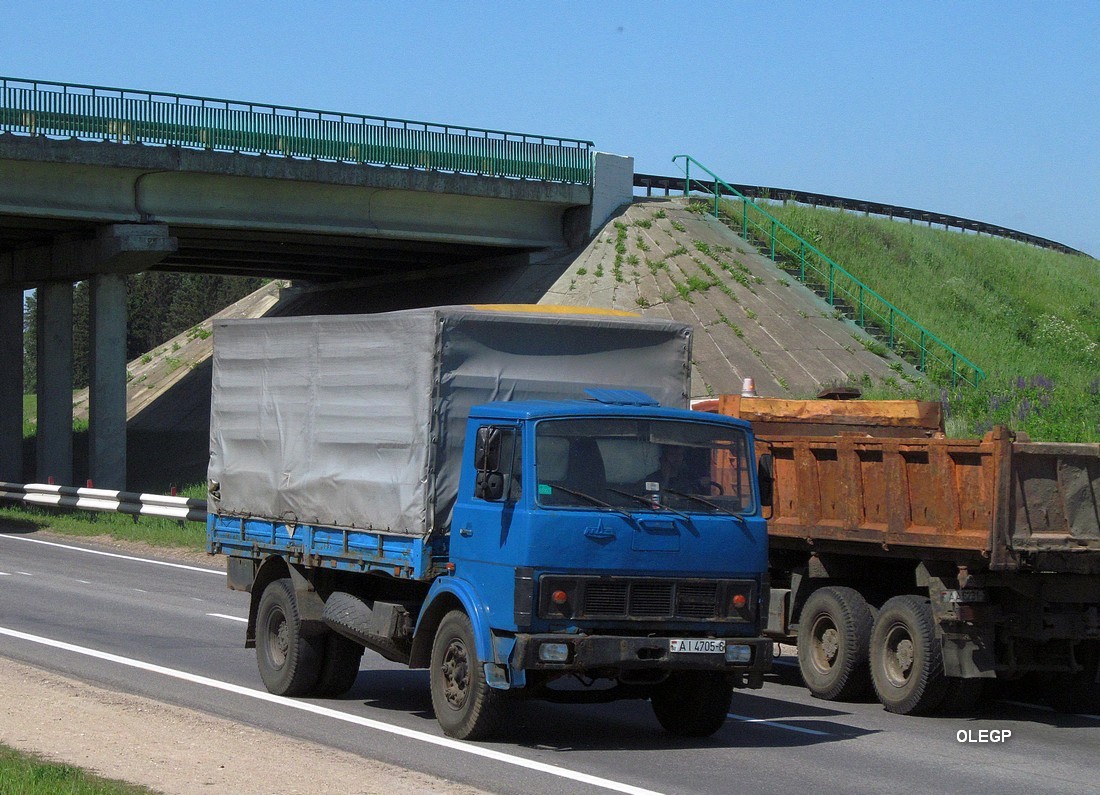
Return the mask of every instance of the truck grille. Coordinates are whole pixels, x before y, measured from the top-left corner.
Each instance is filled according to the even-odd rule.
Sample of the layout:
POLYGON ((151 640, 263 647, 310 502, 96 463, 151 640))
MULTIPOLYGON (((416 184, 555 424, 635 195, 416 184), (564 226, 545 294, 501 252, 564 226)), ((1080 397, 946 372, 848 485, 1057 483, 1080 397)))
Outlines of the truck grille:
POLYGON ((569 577, 549 575, 540 578, 539 615, 547 619, 567 615, 571 618, 673 620, 751 620, 754 612, 755 590, 753 581, 683 579, 569 577), (745 610, 732 610, 730 600, 735 593, 744 593, 747 602, 745 610), (567 593, 567 602, 562 606, 551 600, 555 592, 567 593))

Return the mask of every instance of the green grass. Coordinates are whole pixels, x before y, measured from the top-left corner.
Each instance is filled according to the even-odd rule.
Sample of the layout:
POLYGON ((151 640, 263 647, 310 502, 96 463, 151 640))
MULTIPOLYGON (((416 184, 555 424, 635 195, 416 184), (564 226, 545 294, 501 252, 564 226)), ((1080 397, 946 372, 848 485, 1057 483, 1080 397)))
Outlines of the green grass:
MULTIPOLYGON (((1100 262, 1087 257, 1068 255, 1011 241, 803 206, 767 204, 768 211, 878 293, 982 368, 988 376, 979 388, 915 387, 921 396, 942 400, 947 406, 950 433, 965 436, 983 433, 995 423, 1004 423, 1039 440, 1100 442, 1100 262)), ((907 389, 899 380, 897 390, 907 389)))
POLYGON ((122 782, 100 778, 73 766, 49 762, 33 755, 24 754, 0 744, 0 792, 4 795, 144 795, 154 791, 143 787, 122 782))
POLYGON ((36 426, 35 421, 37 414, 37 396, 33 394, 23 394, 23 438, 27 438, 36 434, 36 426))

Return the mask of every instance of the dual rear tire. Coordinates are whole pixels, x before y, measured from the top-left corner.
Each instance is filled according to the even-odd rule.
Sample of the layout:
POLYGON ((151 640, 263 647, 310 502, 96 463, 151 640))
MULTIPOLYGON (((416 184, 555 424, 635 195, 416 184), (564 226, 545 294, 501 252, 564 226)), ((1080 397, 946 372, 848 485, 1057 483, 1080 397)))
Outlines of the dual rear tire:
POLYGON ((270 693, 287 697, 302 696, 335 697, 347 692, 356 681, 364 648, 332 631, 315 634, 305 634, 292 583, 288 577, 269 582, 261 597, 256 618, 256 649, 259 672, 266 688, 270 693))
POLYGON ((839 701, 859 699, 872 690, 886 710, 898 714, 926 715, 935 712, 965 712, 973 708, 981 694, 983 680, 947 678, 944 672, 943 658, 929 599, 914 595, 896 596, 886 601, 877 613, 856 590, 842 586, 826 586, 812 592, 801 613, 798 643, 799 667, 807 687, 816 698, 839 701))

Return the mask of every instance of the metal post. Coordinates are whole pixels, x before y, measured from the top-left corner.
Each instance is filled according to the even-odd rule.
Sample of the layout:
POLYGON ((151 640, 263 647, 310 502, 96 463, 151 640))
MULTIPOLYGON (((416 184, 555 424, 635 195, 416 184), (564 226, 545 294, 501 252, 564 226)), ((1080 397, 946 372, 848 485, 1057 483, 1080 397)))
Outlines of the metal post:
POLYGON ((835 305, 834 300, 835 272, 835 267, 832 262, 830 262, 829 271, 829 292, 828 301, 831 306, 835 305))
POLYGON ((742 196, 743 211, 742 218, 742 237, 747 240, 747 210, 748 202, 747 197, 742 196))
POLYGON ((926 358, 925 335, 923 328, 920 335, 920 370, 924 373, 926 370, 926 358))
POLYGON ((865 288, 861 282, 859 285, 859 295, 858 299, 859 303, 859 325, 865 328, 864 303, 863 293, 865 288))
POLYGON ((806 269, 805 246, 805 241, 800 239, 800 280, 804 283, 806 280, 806 269))
POLYGON ((951 367, 952 385, 953 387, 957 386, 957 359, 956 354, 952 351, 951 362, 951 367))
POLYGON ((891 305, 889 312, 889 345, 892 350, 895 347, 894 332, 894 309, 891 305))
POLYGON ((773 218, 772 220, 771 226, 770 245, 770 257, 773 262, 776 260, 775 254, 775 244, 776 222, 773 218))

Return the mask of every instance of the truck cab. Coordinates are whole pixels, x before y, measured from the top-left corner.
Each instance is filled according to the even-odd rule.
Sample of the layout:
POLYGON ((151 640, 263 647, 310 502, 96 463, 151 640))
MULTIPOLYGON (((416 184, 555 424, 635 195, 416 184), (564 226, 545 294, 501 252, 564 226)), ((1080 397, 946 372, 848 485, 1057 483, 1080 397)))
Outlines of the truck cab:
MULTIPOLYGON (((525 687, 528 695, 559 699, 649 696, 664 727, 680 734, 709 734, 724 720, 733 687, 759 687, 770 665, 771 645, 760 633, 767 614, 767 537, 761 510, 752 435, 745 421, 660 406, 646 395, 622 390, 592 390, 593 401, 491 403, 472 407, 467 422, 462 472, 446 550, 447 574, 434 581, 415 634, 435 635, 446 610, 436 607, 459 601, 470 620, 471 638, 459 638, 441 654, 479 664, 474 680, 484 679, 483 691, 491 701, 496 692, 525 687), (599 679, 606 688, 575 687, 599 679)), ((459 697, 436 704, 437 715, 462 711, 477 688, 456 680, 448 690, 459 697)))

